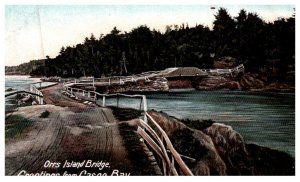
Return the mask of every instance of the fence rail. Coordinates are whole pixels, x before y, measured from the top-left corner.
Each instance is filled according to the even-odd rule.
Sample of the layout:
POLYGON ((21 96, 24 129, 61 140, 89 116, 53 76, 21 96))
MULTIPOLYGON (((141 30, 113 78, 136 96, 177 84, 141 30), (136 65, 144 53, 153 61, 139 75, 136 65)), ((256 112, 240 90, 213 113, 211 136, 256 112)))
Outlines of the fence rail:
MULTIPOLYGON (((148 121, 152 123, 152 125, 156 128, 156 132, 149 124, 142 120, 140 120, 140 126, 139 126, 137 131, 141 136, 158 156, 159 156, 160 161, 162 170, 164 175, 175 175, 175 176, 179 175, 177 170, 175 166, 177 165, 179 169, 183 175, 192 176, 193 174, 185 163, 182 159, 180 154, 176 151, 171 142, 169 138, 165 132, 160 126, 152 117, 151 115, 146 112, 146 116, 150 119, 148 121)), ((195 160, 195 159, 188 157, 187 158, 191 160, 195 160)))
POLYGON ((96 82, 109 85, 114 84, 124 84, 127 82, 135 82, 139 80, 144 80, 148 82, 150 77, 159 75, 160 71, 147 71, 149 72, 145 72, 138 74, 127 76, 115 76, 102 78, 86 77, 82 77, 78 79, 74 78, 75 79, 61 79, 64 85, 72 86, 74 84, 86 84, 90 85, 92 84, 94 86, 96 82))
POLYGON ((207 73, 213 73, 222 75, 223 74, 236 74, 242 72, 244 72, 245 69, 243 64, 241 64, 232 69, 203 69, 201 70, 207 73))
MULTIPOLYGON (((35 97, 39 104, 43 105, 44 104, 43 95, 41 91, 36 88, 35 84, 30 84, 30 92, 32 92, 38 95, 35 95, 35 97)), ((39 82, 40 84, 40 89, 41 87, 41 82, 39 82)))

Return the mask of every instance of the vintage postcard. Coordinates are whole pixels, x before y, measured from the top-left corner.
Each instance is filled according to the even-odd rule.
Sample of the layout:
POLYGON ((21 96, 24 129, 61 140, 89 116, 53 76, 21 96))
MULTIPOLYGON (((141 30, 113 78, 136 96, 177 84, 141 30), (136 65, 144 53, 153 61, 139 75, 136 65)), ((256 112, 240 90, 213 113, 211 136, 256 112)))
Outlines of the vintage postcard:
POLYGON ((199 5, 195 4, 177 5, 103 5, 39 5, 20 5, 6 4, 5 12, 5 176, 202 176, 206 175, 215 176, 295 176, 295 6, 290 4, 270 5, 199 5))

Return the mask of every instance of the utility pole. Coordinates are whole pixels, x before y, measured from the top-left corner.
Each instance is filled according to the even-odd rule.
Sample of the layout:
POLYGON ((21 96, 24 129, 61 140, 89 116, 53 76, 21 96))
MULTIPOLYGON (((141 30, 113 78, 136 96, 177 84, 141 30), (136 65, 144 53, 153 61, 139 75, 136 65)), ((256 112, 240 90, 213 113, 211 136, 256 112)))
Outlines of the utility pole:
POLYGON ((126 61, 126 57, 125 52, 124 50, 122 53, 123 67, 124 65, 125 74, 127 75, 126 61))

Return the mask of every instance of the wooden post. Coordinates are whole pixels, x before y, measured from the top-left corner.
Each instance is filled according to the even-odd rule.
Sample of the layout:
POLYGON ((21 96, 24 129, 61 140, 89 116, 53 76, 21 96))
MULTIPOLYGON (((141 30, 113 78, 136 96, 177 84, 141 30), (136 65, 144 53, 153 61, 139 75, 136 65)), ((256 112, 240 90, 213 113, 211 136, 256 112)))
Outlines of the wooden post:
POLYGON ((174 163, 174 158, 171 154, 171 163, 175 168, 174 163))
POLYGON ((109 85, 111 85, 111 81, 109 77, 109 85))
POLYGON ((106 99, 104 94, 103 96, 102 107, 105 107, 105 99, 106 99))
POLYGON ((143 101, 141 97, 140 102, 139 110, 141 111, 142 103, 143 101))
POLYGON ((71 95, 73 95, 73 89, 71 88, 70 87, 71 91, 71 95))
POLYGON ((90 98, 90 92, 88 90, 88 98, 90 98))
POLYGON ((147 114, 146 116, 147 110, 147 102, 146 97, 144 94, 142 97, 143 101, 143 105, 144 115, 144 120, 147 124, 147 114))
POLYGON ((85 91, 83 89, 83 93, 82 95, 84 98, 85 94, 85 91))
POLYGON ((117 95, 117 108, 119 108, 119 95, 117 95))
POLYGON ((93 88, 95 84, 94 80, 94 76, 93 78, 93 88))

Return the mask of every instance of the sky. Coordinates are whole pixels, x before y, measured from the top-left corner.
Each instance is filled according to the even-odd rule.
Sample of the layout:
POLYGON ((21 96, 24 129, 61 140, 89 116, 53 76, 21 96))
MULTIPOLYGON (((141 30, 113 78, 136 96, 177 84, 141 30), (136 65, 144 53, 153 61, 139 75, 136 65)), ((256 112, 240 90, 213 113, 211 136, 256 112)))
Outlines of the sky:
POLYGON ((231 16, 235 17, 242 8, 249 12, 256 12, 260 17, 266 21, 273 21, 280 17, 291 17, 294 12, 295 6, 291 5, 5 5, 5 66, 11 66, 16 65, 36 59, 44 59, 47 55, 53 58, 57 56, 62 46, 72 46, 83 42, 85 37, 89 37, 93 33, 97 39, 102 34, 107 34, 116 26, 119 30, 128 32, 140 25, 146 25, 151 29, 155 29, 164 32, 166 25, 171 25, 175 24, 180 25, 183 23, 187 24, 191 27, 200 24, 211 27, 218 8, 222 7, 226 8, 231 16), (217 9, 211 9, 212 6, 217 9))

